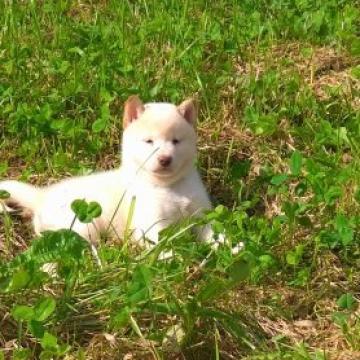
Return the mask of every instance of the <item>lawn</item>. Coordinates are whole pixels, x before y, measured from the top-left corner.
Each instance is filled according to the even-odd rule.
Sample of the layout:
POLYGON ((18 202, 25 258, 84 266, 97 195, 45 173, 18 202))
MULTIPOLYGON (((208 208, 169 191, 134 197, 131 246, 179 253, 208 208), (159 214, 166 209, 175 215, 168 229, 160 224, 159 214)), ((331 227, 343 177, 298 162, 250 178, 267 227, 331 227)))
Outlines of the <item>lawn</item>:
POLYGON ((178 103, 189 97, 197 98, 199 105, 198 133, 199 155, 197 164, 216 207, 200 221, 212 221, 215 232, 225 232, 230 243, 244 242, 245 250, 232 256, 230 244, 213 252, 208 245, 196 242, 189 230, 189 221, 164 231, 160 245, 148 254, 130 244, 127 239, 104 239, 98 247, 99 265, 85 241, 69 230, 45 234, 35 240, 30 225, 16 216, 0 214, 0 359, 139 359, 360 360, 360 320, 358 311, 360 276, 360 10, 356 1, 320 0, 118 1, 18 1, 4 0, 0 14, 0 178, 19 179, 42 185, 67 177, 119 166, 123 103, 131 94, 137 94, 145 101, 166 101, 178 103), (160 250, 171 248, 176 255, 172 260, 158 261, 160 250), (51 274, 43 271, 46 263, 56 263, 58 272, 51 274))

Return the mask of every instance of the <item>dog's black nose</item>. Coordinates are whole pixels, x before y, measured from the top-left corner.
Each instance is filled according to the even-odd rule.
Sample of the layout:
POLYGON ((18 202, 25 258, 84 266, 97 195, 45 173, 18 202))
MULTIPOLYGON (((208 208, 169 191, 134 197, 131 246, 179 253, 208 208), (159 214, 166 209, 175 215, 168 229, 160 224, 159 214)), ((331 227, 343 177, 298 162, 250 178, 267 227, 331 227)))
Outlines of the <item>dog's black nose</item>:
POLYGON ((172 157, 170 156, 160 156, 158 159, 159 162, 161 166, 165 168, 169 166, 170 165, 172 161, 172 157))

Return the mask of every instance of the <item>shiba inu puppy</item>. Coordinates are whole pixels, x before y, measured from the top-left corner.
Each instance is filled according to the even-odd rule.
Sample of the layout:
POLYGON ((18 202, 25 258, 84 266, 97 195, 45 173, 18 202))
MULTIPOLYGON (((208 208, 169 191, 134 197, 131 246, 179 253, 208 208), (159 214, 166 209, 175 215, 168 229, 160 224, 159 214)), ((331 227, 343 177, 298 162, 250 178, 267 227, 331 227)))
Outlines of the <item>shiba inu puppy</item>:
MULTIPOLYGON (((196 126, 197 110, 193 100, 186 100, 177 106, 169 103, 151 103, 145 104, 136 96, 131 96, 125 103, 123 120, 122 157, 121 167, 115 170, 97 173, 87 176, 74 177, 46 187, 36 187, 21 182, 9 180, 0 182, 0 189, 8 191, 11 196, 5 202, 6 206, 23 208, 32 218, 34 229, 37 234, 47 230, 55 230, 72 227, 72 229, 91 242, 96 242, 101 232, 110 231, 121 238, 123 236, 128 219, 130 206, 134 208, 130 223, 134 241, 147 237, 152 243, 157 243, 159 231, 182 218, 201 213, 204 209, 211 209, 209 198, 194 164, 196 153, 196 126), (102 208, 102 214, 91 223, 86 224, 74 219, 71 203, 76 199, 98 202, 102 208)), ((211 240, 212 232, 210 227, 206 227, 201 233, 201 239, 211 240)))

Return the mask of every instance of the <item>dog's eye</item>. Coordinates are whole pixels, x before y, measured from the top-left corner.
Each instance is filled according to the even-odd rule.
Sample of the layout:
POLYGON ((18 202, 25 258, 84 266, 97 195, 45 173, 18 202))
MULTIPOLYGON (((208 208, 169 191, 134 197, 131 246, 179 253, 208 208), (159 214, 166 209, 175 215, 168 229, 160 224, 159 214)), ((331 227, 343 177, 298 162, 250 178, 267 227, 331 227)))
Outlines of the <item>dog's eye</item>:
POLYGON ((151 145, 153 144, 153 140, 151 139, 145 139, 144 142, 148 144, 152 144, 151 145))
POLYGON ((173 145, 174 144, 175 145, 179 144, 180 140, 179 140, 175 138, 172 140, 173 145))

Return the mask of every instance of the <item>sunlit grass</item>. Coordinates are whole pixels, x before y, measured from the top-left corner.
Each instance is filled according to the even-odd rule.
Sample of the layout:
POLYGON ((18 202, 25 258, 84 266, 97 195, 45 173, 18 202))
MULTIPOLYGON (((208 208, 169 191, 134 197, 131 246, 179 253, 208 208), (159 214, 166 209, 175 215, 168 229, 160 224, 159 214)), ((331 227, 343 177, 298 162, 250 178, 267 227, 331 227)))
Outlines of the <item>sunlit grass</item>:
POLYGON ((356 312, 358 281, 360 190, 359 156, 360 146, 359 89, 359 11, 354 2, 333 0, 325 2, 303 1, 154 1, 106 1, 92 2, 58 1, 4 2, 0 17, 0 175, 43 184, 71 175, 119 166, 122 103, 131 94, 138 94, 146 101, 169 101, 177 103, 190 96, 196 96, 200 104, 198 166, 216 205, 224 203, 203 220, 213 222, 216 231, 225 232, 231 243, 245 242, 245 251, 234 257, 227 246, 214 253, 206 244, 195 243, 187 223, 164 233, 159 248, 144 256, 139 248, 123 247, 117 239, 104 239, 98 248, 101 269, 82 240, 67 232, 51 234, 32 242, 32 236, 16 217, 1 216, 0 249, 0 353, 17 359, 62 357, 65 352, 69 358, 122 358, 129 353, 135 358, 173 358, 180 352, 184 358, 310 359, 354 359, 358 350, 359 322, 356 312), (41 270, 46 263, 57 263, 58 275, 50 276, 41 270), (175 254, 174 260, 159 261, 156 256, 167 249, 175 254))

